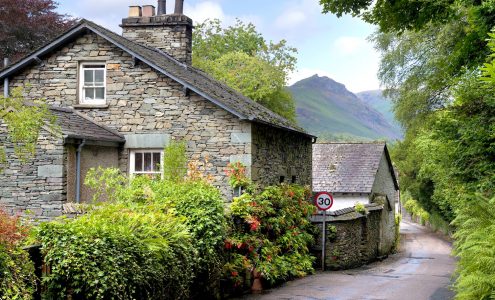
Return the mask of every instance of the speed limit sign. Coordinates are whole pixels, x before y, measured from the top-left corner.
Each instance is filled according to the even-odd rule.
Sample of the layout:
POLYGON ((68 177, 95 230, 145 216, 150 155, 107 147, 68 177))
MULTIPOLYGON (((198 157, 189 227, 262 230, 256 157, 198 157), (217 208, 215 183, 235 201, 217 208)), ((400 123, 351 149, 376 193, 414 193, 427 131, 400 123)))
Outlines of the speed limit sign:
POLYGON ((321 210, 325 211, 331 208, 333 204, 333 198, 331 194, 327 192, 320 192, 316 194, 314 198, 315 205, 321 210))

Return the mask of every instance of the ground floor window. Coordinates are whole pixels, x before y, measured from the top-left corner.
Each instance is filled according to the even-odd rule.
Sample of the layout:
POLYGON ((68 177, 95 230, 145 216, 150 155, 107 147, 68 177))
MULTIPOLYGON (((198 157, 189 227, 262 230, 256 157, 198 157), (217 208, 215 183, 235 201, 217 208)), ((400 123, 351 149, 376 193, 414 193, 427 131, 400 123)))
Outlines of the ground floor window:
POLYGON ((152 177, 157 177, 161 176, 162 172, 163 151, 159 150, 138 150, 131 150, 130 155, 130 176, 143 175, 148 175, 152 177))

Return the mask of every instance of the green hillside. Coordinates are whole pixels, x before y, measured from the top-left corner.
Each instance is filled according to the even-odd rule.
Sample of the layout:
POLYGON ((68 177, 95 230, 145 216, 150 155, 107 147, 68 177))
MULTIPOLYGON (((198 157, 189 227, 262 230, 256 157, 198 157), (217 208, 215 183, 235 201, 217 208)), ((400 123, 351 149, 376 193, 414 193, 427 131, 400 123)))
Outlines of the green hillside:
POLYGON ((398 139, 402 136, 399 131, 385 119, 383 115, 367 104, 345 88, 345 86, 327 77, 321 77, 315 75, 300 81, 289 87, 294 96, 296 103, 297 116, 299 124, 308 131, 320 137, 320 140, 375 140, 380 139, 393 140, 398 139))
POLYGON ((366 91, 355 94, 359 98, 364 102, 382 114, 389 123, 392 124, 397 131, 401 131, 400 124, 396 120, 393 111, 393 104, 390 99, 385 98, 381 90, 373 90, 369 91, 366 91))

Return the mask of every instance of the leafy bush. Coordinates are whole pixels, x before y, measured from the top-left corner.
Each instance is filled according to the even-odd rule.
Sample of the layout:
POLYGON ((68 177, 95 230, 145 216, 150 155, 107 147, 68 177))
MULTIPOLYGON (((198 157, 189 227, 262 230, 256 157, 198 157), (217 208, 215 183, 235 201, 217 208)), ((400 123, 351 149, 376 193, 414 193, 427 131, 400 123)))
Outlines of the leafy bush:
POLYGON ((105 194, 110 201, 132 205, 136 203, 143 205, 154 205, 173 209, 174 213, 182 218, 193 238, 192 243, 198 254, 194 258, 194 271, 195 277, 192 287, 192 297, 200 294, 204 297, 207 293, 210 297, 218 292, 218 283, 221 275, 224 262, 222 253, 226 227, 224 212, 224 201, 218 189, 214 187, 205 180, 206 176, 202 172, 198 163, 189 163, 188 177, 183 181, 174 182, 163 180, 151 180, 146 177, 136 177, 128 184, 122 184, 129 181, 116 170, 106 169, 92 170, 87 176, 87 182, 93 187, 97 189, 98 195, 105 194))
POLYGON ((395 217, 395 238, 393 248, 393 252, 397 252, 399 250, 400 244, 400 224, 402 220, 402 215, 400 214, 396 214, 395 217))
POLYGON ((488 199, 481 196, 477 196, 467 203, 457 212, 457 216, 453 223, 456 225, 457 230, 455 234, 454 252, 459 258, 457 266, 458 277, 455 284, 455 289, 457 293, 456 298, 460 300, 477 299, 492 299, 495 294, 495 198, 488 199))
POLYGON ((225 247, 228 253, 229 260, 225 267, 226 277, 237 287, 242 287, 245 282, 249 282, 251 271, 259 272, 262 279, 271 284, 292 278, 304 276, 314 271, 313 266, 314 259, 309 252, 309 247, 314 241, 313 235, 315 228, 309 220, 309 216, 314 212, 314 207, 308 200, 310 196, 310 189, 292 184, 268 187, 259 193, 246 193, 234 200, 231 206, 232 221, 229 236, 225 242, 225 247))
POLYGON ((411 198, 406 196, 405 199, 407 199, 404 205, 404 208, 410 213, 412 217, 416 217, 419 218, 421 225, 425 226, 428 221, 429 223, 430 218, 430 214, 423 208, 419 202, 411 198))
POLYGON ((115 204, 106 204, 96 208, 83 216, 72 220, 67 219, 41 224, 38 230, 38 237, 41 243, 46 262, 51 268, 50 274, 43 278, 48 298, 63 299, 70 294, 77 299, 187 299, 189 295, 189 286, 192 280, 193 257, 197 254, 191 244, 190 234, 181 219, 168 212, 164 211, 162 207, 115 204))
POLYGON ((364 204, 360 202, 357 202, 354 207, 356 212, 357 212, 363 215, 366 215, 368 212, 364 204))
POLYGON ((28 234, 29 228, 21 223, 19 218, 10 216, 0 208, 0 299, 4 300, 11 299, 31 299, 35 288, 36 280, 34 273, 34 267, 29 257, 28 253, 21 248, 21 244, 28 234))
POLYGON ((163 173, 163 178, 167 181, 178 182, 183 180, 186 174, 187 170, 186 144, 184 141, 178 141, 172 140, 168 146, 164 150, 163 167, 162 165, 163 173))

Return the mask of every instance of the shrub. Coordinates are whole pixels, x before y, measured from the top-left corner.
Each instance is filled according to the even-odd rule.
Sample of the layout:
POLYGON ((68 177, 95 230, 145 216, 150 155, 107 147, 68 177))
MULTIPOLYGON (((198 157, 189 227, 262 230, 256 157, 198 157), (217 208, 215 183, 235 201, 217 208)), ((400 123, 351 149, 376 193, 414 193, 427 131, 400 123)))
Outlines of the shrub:
POLYGON ((225 267, 225 275, 235 287, 242 287, 249 279, 253 270, 260 273, 265 282, 272 284, 295 277, 300 277, 313 272, 313 265, 314 259, 309 252, 309 246, 315 241, 313 236, 315 228, 309 220, 309 216, 314 212, 314 207, 308 200, 310 196, 310 189, 292 184, 268 187, 259 193, 246 193, 239 197, 234 199, 231 208, 232 221, 229 236, 225 242, 225 247, 228 253, 229 260, 225 267))
POLYGON ((455 285, 455 289, 457 293, 456 298, 460 300, 477 299, 492 299, 495 294, 495 203, 495 197, 490 199, 480 196, 476 196, 471 200, 464 204, 457 212, 457 216, 453 222, 457 229, 455 235, 454 252, 459 258, 457 266, 457 279, 455 285))
POLYGON ((191 244, 190 234, 181 219, 159 207, 145 205, 103 204, 81 217, 71 220, 67 219, 41 224, 38 233, 46 263, 51 267, 51 273, 43 279, 46 289, 46 298, 63 299, 69 294, 76 299, 187 299, 189 295, 189 286, 192 280, 193 257, 197 254, 191 244))
POLYGON ((177 182, 184 180, 187 170, 186 144, 184 141, 178 141, 172 140, 169 145, 165 147, 164 151, 163 166, 162 165, 163 172, 163 176, 164 180, 168 181, 177 182))
POLYGON ((185 180, 175 182, 157 179, 153 180, 146 177, 136 177, 128 184, 121 184, 129 181, 116 170, 110 169, 92 170, 87 177, 88 182, 99 190, 99 194, 107 193, 107 198, 111 201, 128 205, 136 204, 162 206, 166 208, 173 208, 174 213, 182 218, 192 236, 192 243, 198 254, 194 259, 194 270, 195 278, 193 284, 193 297, 199 293, 203 297, 207 294, 211 296, 218 292, 218 284, 224 262, 222 253, 226 227, 224 212, 224 202, 219 190, 207 182, 203 173, 196 163, 190 163, 189 175, 185 180))
POLYGON ((410 198, 404 203, 404 208, 410 213, 412 217, 418 217, 420 220, 421 225, 425 226, 428 221, 429 223, 430 218, 430 214, 424 209, 422 207, 419 202, 411 198, 410 198))
POLYGON ((354 207, 356 212, 361 213, 359 214, 365 215, 369 212, 368 211, 363 203, 359 202, 357 202, 354 207))
POLYGON ((0 209, 0 299, 31 299, 35 289, 36 279, 34 273, 34 267, 27 252, 22 249, 21 245, 28 233, 29 227, 23 225, 18 217, 10 217, 7 213, 0 209))
POLYGON ((395 252, 399 251, 400 243, 400 224, 402 220, 402 215, 400 214, 396 214, 395 217, 395 238, 393 247, 392 251, 395 252))

